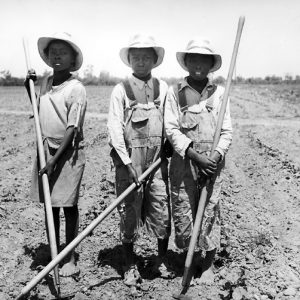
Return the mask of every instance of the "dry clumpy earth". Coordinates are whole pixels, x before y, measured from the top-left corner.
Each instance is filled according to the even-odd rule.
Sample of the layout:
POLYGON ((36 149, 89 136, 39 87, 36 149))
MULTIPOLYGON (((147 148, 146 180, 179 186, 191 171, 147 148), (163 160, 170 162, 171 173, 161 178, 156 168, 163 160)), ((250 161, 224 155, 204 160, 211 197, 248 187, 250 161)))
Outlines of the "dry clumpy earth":
MULTIPOLYGON (((229 300, 300 299, 300 186, 300 159, 298 154, 300 147, 300 87, 295 85, 238 85, 231 88, 231 107, 234 130, 234 139, 227 158, 222 197, 222 239, 215 263, 215 282, 209 285, 196 284, 190 287, 187 294, 194 299, 229 300)), ((29 119, 30 107, 23 88, 1 88, 0 105, 0 155, 1 159, 0 190, 0 300, 15 299, 28 282, 46 266, 50 254, 45 233, 43 206, 31 201, 29 194, 31 168, 35 150, 35 132, 33 120, 29 119)), ((63 299, 89 300, 96 299, 110 300, 117 299, 172 299, 172 293, 180 291, 184 258, 175 250, 171 237, 168 255, 177 274, 175 279, 168 280, 153 276, 149 272, 149 266, 156 253, 156 241, 143 232, 134 249, 143 280, 137 290, 133 291, 122 283, 122 256, 118 227, 119 215, 114 210, 76 249, 81 273, 76 278, 61 278, 61 290, 63 299)), ((105 123, 105 117, 108 107, 110 88, 87 87, 89 105, 85 128, 87 163, 81 190, 80 207, 80 231, 90 224, 115 198, 113 169, 110 162, 105 123)), ((28 299, 56 299, 51 274, 43 279, 28 295, 28 299)), ((61 231, 61 244, 65 242, 63 225, 61 231)), ((65 218, 61 215, 62 225, 65 218)))

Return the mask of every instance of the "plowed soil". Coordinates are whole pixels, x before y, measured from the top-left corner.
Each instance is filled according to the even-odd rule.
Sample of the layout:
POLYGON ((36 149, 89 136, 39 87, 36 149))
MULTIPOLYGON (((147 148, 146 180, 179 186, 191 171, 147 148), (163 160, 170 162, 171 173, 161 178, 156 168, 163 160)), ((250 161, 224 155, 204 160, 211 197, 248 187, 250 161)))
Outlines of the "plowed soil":
MULTIPOLYGON (((186 294, 195 299, 230 300, 300 299, 300 155, 300 87, 295 85, 238 85, 231 88, 231 108, 234 130, 234 140, 226 159, 227 165, 224 174, 225 180, 222 193, 222 239, 215 263, 215 282, 209 285, 199 284, 196 279, 186 294)), ((23 88, 0 88, 0 156, 1 160, 0 189, 0 300, 13 299, 19 295, 22 289, 49 261, 50 253, 45 232, 43 205, 31 201, 29 193, 32 162, 35 155, 35 131, 28 100, 23 88)), ((168 255, 177 274, 175 279, 168 280, 153 276, 149 271, 149 266, 156 254, 156 241, 143 232, 134 249, 143 281, 135 292, 122 283, 122 255, 118 229, 119 217, 117 211, 113 211, 76 249, 80 274, 74 278, 61 278, 61 288, 64 299, 90 300, 137 299, 172 299, 172 293, 180 291, 184 258, 175 248, 171 237, 168 255)), ((111 88, 87 87, 89 105, 85 126, 86 152, 87 162, 80 196, 80 231, 90 224, 115 198, 113 169, 110 161, 105 122, 111 88)), ((28 294, 28 299, 56 299, 51 272, 28 294)), ((63 244, 64 230, 63 225, 61 235, 63 244)), ((64 223, 63 213, 60 220, 64 223)))

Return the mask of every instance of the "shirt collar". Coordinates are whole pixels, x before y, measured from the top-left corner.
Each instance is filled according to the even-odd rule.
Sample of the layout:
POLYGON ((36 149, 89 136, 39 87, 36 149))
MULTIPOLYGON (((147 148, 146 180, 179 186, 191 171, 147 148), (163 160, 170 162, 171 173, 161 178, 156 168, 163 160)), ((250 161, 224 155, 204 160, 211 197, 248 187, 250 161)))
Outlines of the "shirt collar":
MULTIPOLYGON (((187 77, 185 77, 183 81, 182 80, 181 85, 179 91, 187 87, 192 88, 188 83, 187 81, 187 77)), ((206 86, 204 88, 202 92, 203 95, 204 92, 205 91, 213 86, 213 85, 212 81, 210 77, 208 77, 208 81, 206 86)))
MULTIPOLYGON (((145 86, 145 82, 132 75, 131 78, 132 81, 134 85, 135 85, 139 88, 138 89, 142 90, 145 86)), ((152 77, 146 82, 147 86, 151 89, 153 89, 153 79, 152 77)))

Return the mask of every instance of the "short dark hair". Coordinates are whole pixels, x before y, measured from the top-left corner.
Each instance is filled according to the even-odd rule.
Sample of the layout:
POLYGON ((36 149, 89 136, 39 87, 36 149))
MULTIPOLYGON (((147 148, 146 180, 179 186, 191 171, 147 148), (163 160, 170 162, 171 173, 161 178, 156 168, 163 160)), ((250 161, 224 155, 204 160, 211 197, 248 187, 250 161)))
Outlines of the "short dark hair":
POLYGON ((129 48, 128 53, 128 61, 130 61, 129 56, 130 55, 130 51, 136 49, 151 49, 153 52, 154 58, 154 62, 156 65, 158 58, 158 56, 154 48, 153 47, 149 48, 137 48, 131 47, 133 48, 129 48))
POLYGON ((210 57, 212 61, 212 67, 213 67, 215 63, 215 59, 213 55, 200 54, 196 53, 186 53, 184 57, 184 64, 186 65, 187 58, 195 55, 200 56, 210 57))
POLYGON ((50 41, 45 49, 43 51, 44 53, 48 58, 49 54, 49 49, 51 44, 55 42, 61 42, 68 46, 71 50, 74 58, 76 61, 76 58, 78 54, 71 45, 67 42, 63 40, 56 39, 51 41, 50 41))

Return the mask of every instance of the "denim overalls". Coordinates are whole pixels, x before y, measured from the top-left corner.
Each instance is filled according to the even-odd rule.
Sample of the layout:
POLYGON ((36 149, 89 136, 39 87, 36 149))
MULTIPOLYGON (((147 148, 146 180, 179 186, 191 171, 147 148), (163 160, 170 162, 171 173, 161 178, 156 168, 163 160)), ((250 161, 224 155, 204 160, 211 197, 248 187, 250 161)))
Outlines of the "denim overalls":
MULTIPOLYGON (((133 242, 138 236, 138 231, 142 224, 145 224, 148 231, 154 236, 161 239, 169 237, 171 229, 169 196, 168 191, 167 161, 163 160, 161 166, 153 173, 141 187, 130 194, 118 208, 121 218, 120 230, 121 232, 121 240, 124 242, 133 242)), ((124 136, 126 145, 134 168, 139 177, 160 155, 163 137, 163 115, 160 96, 158 92, 157 98, 148 100, 149 105, 139 103, 139 99, 130 99, 127 91, 127 96, 129 100, 129 106, 125 123, 124 136)), ((117 195, 120 195, 130 184, 127 169, 125 165, 113 155, 113 158, 116 169, 116 183, 117 195)), ((160 83, 154 79, 154 89, 159 90, 159 85, 155 87, 155 84, 160 83)), ((126 85, 131 82, 123 83, 125 91, 127 89, 126 85)))
MULTIPOLYGON (((174 151, 170 164, 170 177, 171 191, 172 213, 175 229, 175 242, 178 248, 188 248, 193 228, 193 220, 195 219, 197 207, 201 192, 201 190, 205 184, 206 178, 200 172, 196 164, 186 156, 184 158, 174 151)), ((212 146, 217 120, 217 114, 214 102, 217 86, 207 86, 204 90, 201 95, 189 86, 182 88, 178 85, 177 97, 181 112, 180 123, 182 132, 193 141, 192 147, 199 153, 209 155, 212 146), (185 89, 189 89, 188 94, 185 89)), ((221 182, 220 171, 224 164, 220 163, 217 173, 212 179, 212 183, 208 187, 208 196, 200 233, 198 245, 201 249, 208 251, 215 249, 219 246, 220 236, 219 200, 221 188, 221 182)))

